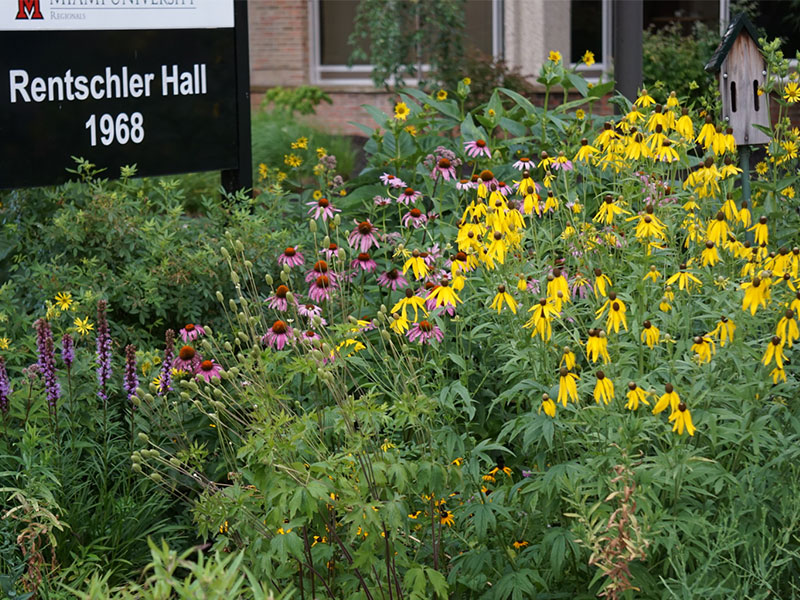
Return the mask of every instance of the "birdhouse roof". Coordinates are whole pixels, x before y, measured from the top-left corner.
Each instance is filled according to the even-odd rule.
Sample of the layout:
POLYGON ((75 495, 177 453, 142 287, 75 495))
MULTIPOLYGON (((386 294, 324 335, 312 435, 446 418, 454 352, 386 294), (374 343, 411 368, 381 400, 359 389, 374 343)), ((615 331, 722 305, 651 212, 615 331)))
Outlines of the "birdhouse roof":
POLYGON ((719 45, 708 62, 705 67, 705 71, 715 73, 719 71, 724 60, 730 51, 735 41, 743 30, 750 36, 757 47, 761 50, 761 46, 758 42, 758 36, 754 26, 743 12, 734 18, 730 23, 719 45))

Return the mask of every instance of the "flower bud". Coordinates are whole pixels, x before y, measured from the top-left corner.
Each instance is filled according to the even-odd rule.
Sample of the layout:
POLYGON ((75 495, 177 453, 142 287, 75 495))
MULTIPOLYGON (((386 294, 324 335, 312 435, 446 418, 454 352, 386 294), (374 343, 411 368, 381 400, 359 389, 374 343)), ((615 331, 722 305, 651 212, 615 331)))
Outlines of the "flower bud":
POLYGON ((271 275, 272 274, 266 274, 265 277, 265 283, 266 281, 267 285, 272 286, 273 284, 273 279, 271 275))
POLYGON ((315 220, 310 220, 309 223, 309 230, 312 234, 317 232, 317 224, 315 220))

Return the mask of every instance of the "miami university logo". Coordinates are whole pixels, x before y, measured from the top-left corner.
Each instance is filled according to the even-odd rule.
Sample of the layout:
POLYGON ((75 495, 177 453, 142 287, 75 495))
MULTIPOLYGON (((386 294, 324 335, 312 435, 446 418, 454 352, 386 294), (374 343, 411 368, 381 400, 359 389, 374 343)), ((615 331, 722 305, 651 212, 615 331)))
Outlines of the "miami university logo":
POLYGON ((40 0, 18 0, 18 12, 16 18, 17 20, 24 19, 43 19, 43 16, 40 10, 40 0))

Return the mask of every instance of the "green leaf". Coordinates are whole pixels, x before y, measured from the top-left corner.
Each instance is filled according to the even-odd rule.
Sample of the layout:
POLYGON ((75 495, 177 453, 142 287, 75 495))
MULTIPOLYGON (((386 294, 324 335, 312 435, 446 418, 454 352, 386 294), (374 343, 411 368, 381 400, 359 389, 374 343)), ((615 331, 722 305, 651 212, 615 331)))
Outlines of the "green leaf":
POLYGON ((385 113, 377 108, 371 105, 367 104, 363 104, 362 107, 373 119, 379 127, 385 127, 389 120, 389 116, 385 113))
POLYGON ((582 96, 586 97, 589 89, 587 81, 580 75, 571 71, 566 71, 566 78, 569 82, 582 96))
POLYGON ((443 574, 436 570, 431 568, 426 568, 425 572, 434 590, 434 592, 438 597, 446 600, 448 597, 448 584, 443 574))

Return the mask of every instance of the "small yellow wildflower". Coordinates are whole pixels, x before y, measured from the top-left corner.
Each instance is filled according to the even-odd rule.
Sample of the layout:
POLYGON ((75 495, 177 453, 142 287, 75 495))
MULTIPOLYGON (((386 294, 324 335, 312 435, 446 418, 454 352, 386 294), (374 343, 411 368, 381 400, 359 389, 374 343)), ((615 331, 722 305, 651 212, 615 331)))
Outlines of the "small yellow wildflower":
POLYGON ((284 155, 284 164, 293 168, 299 167, 302 163, 302 159, 297 154, 291 153, 284 155))
POLYGON ((560 52, 555 50, 551 50, 548 56, 548 60, 556 64, 562 61, 562 56, 560 52))
POLYGON ((291 149, 308 149, 308 138, 304 137, 301 137, 291 144, 291 149))
POLYGON ((582 62, 587 66, 591 66, 596 63, 594 53, 588 50, 583 54, 582 58, 582 62))
POLYGON ((82 320, 76 317, 74 320, 74 325, 78 333, 82 336, 86 335, 95 328, 91 322, 90 324, 88 317, 86 317, 82 320))
POLYGON ((443 101, 447 99, 448 95, 447 91, 442 89, 440 89, 437 93, 435 98, 439 101, 443 101))
POLYGON ((798 102, 800 99, 800 87, 797 82, 793 81, 789 81, 786 85, 784 89, 784 100, 791 104, 798 102))
POLYGON ((394 108, 394 118, 398 120, 405 121, 410 114, 410 110, 407 105, 403 102, 398 102, 394 108))
POLYGON ((326 148, 322 147, 318 147, 317 149, 316 147, 316 153, 318 158, 321 158, 327 155, 327 151, 326 148))
POLYGON ((70 292, 60 292, 56 294, 55 299, 59 309, 62 311, 70 310, 69 309, 73 303, 72 296, 70 292))
POLYGON ((467 77, 465 77, 462 79, 462 83, 467 86, 471 85, 471 78, 467 77))
POLYGON ((0 350, 8 350, 10 346, 10 339, 6 337, 2 337, 1 339, 0 337, 0 350))

